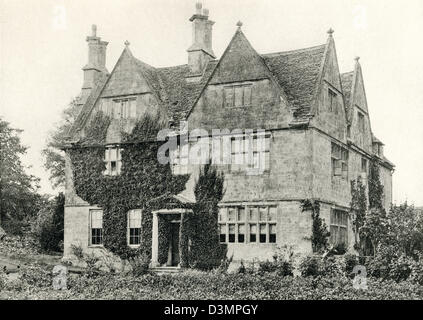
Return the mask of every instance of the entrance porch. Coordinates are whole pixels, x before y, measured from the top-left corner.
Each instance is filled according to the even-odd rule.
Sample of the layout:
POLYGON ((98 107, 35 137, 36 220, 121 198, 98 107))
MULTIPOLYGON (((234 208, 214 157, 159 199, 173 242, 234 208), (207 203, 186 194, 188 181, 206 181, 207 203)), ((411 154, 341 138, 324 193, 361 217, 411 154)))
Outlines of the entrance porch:
POLYGON ((184 235, 182 235, 183 224, 185 220, 184 215, 192 213, 191 209, 176 208, 174 209, 163 209, 152 211, 153 218, 152 219, 152 251, 151 268, 164 267, 181 267, 181 253, 188 248, 183 247, 188 245, 183 240, 184 235))

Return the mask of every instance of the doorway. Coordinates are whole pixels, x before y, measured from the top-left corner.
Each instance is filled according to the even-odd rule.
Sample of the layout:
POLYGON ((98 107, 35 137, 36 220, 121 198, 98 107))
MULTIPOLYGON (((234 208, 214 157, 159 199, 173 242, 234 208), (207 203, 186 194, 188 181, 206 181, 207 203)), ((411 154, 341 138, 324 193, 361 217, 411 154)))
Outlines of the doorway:
POLYGON ((168 264, 171 266, 178 266, 180 262, 179 245, 179 243, 180 221, 176 222, 171 222, 170 225, 171 227, 170 232, 169 251, 170 251, 168 264))

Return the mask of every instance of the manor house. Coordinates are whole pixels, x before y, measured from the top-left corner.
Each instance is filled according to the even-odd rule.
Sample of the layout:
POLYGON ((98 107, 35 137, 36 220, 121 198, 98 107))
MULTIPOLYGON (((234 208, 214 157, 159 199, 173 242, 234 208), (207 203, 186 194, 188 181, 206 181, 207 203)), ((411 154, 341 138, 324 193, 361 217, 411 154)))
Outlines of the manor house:
MULTIPOLYGON (((189 20, 192 25, 192 44, 187 50, 187 64, 165 67, 154 67, 135 57, 130 48, 130 43, 126 42, 121 55, 111 72, 106 69, 106 50, 108 43, 98 36, 96 26, 92 26, 92 33, 86 38, 88 45, 88 63, 83 67, 84 81, 79 100, 81 111, 69 134, 71 142, 77 142, 85 135, 84 129, 100 110, 112 119, 105 138, 105 175, 117 176, 126 168, 120 157, 122 131, 130 132, 139 117, 147 113, 164 115, 168 127, 176 132, 199 128, 211 133, 213 129, 228 130, 231 141, 253 141, 248 148, 231 148, 231 159, 242 158, 245 153, 252 155, 246 163, 233 162, 219 166, 225 177, 225 193, 221 202, 218 221, 221 243, 227 243, 229 256, 233 254, 235 260, 267 259, 271 257, 278 246, 291 245, 297 252, 308 253, 312 250, 310 238, 312 219, 309 213, 302 212, 301 201, 307 199, 320 201, 320 215, 330 229, 332 244, 344 243, 350 248, 355 244, 350 216, 351 181, 359 179, 366 185, 371 159, 377 159, 380 165, 380 175, 384 190, 384 206, 389 209, 392 199, 392 175, 394 166, 384 155, 382 142, 373 135, 370 118, 370 108, 367 103, 362 70, 358 57, 352 60, 352 71, 340 74, 338 66, 333 30, 328 30, 326 43, 296 50, 271 53, 260 53, 251 45, 243 31, 241 22, 237 22, 235 33, 221 57, 216 57, 212 44, 214 23, 209 17, 209 11, 197 3, 195 12, 189 20), (252 129, 248 131, 233 133, 235 129, 252 129), (261 168, 258 172, 251 172, 250 168, 261 168), (256 143, 260 137, 264 143, 256 143)), ((102 248, 103 209, 81 199, 75 192, 71 160, 66 158, 65 257, 71 255, 71 244, 80 244, 88 253, 102 248)), ((194 202, 193 189, 200 165, 191 164, 180 151, 173 154, 172 170, 174 175, 190 174, 185 191, 176 196, 181 201, 194 202)), ((133 208, 128 213, 128 246, 136 247, 140 245, 143 208, 133 208)), ((177 266, 179 262, 178 251, 179 224, 176 218, 170 236, 168 266, 177 266)), ((157 222, 169 209, 154 211, 152 231, 152 265, 157 265, 158 236, 157 222)), ((177 215, 182 209, 172 212, 177 215)))

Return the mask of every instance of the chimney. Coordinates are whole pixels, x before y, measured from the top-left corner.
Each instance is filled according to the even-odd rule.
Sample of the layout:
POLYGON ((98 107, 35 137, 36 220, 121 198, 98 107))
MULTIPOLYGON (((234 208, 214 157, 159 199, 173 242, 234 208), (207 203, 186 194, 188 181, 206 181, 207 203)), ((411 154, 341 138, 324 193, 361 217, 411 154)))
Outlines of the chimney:
POLYGON ((97 26, 92 24, 92 32, 91 36, 87 36, 86 40, 88 43, 88 63, 83 67, 84 75, 84 80, 81 94, 78 104, 85 104, 86 101, 101 74, 108 74, 105 64, 106 64, 106 48, 109 42, 101 41, 101 37, 97 37, 97 26))
POLYGON ((208 61, 215 58, 215 56, 212 47, 212 29, 214 22, 208 19, 209 13, 208 9, 202 9, 202 4, 198 1, 196 4, 196 13, 189 19, 192 23, 192 44, 188 50, 188 64, 190 69, 191 77, 201 76, 208 61))

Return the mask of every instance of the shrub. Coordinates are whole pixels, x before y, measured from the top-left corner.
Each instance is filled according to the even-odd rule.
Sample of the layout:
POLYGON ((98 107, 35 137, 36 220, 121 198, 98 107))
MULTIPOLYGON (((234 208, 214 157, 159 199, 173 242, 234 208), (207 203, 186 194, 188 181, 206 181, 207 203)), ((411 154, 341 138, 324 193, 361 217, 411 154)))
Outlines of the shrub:
POLYGON ((97 264, 100 260, 100 258, 93 253, 89 253, 91 254, 84 254, 83 261, 85 262, 86 266, 87 273, 89 276, 93 276, 98 274, 99 273, 99 269, 97 265, 97 264))
POLYGON ((28 222, 12 219, 8 219, 2 222, 2 226, 5 232, 10 235, 14 235, 16 236, 23 237, 28 226, 28 222))
POLYGON ((410 280, 414 283, 421 285, 423 285, 423 254, 419 254, 418 257, 418 261, 417 261, 413 264, 412 271, 410 276, 410 280))
POLYGON ((308 256, 304 258, 303 258, 301 262, 300 261, 299 270, 300 272, 303 277, 308 277, 313 276, 311 277, 316 277, 320 275, 320 258, 319 258, 315 256, 308 256))
POLYGON ((216 273, 227 273, 229 266, 232 263, 233 259, 233 255, 231 255, 230 259, 229 257, 228 259, 226 255, 223 259, 222 259, 220 264, 218 268, 214 269, 218 272, 216 273))
POLYGON ((347 251, 347 245, 344 243, 342 242, 335 245, 332 250, 333 254, 338 255, 342 255, 346 253, 347 251))
POLYGON ((270 262, 271 261, 267 260, 263 262, 259 262, 259 267, 258 271, 261 273, 268 272, 276 272, 278 275, 283 277, 288 276, 293 276, 293 271, 294 269, 293 264, 291 259, 287 260, 283 255, 279 254, 275 254, 273 257, 274 260, 270 262))
POLYGON ((139 277, 147 273, 148 273, 149 263, 150 263, 150 259, 147 253, 143 251, 140 255, 133 257, 129 259, 128 260, 131 266, 131 271, 133 276, 138 277, 139 277))
POLYGON ((353 270, 354 267, 359 264, 358 261, 357 256, 354 254, 346 254, 344 257, 345 271, 347 275, 351 274, 353 270))
POLYGON ((258 271, 261 272, 275 272, 277 269, 277 265, 276 261, 272 261, 266 260, 267 261, 263 261, 259 262, 259 267, 258 271))
POLYGON ((237 273, 241 274, 245 274, 247 270, 242 260, 241 259, 240 265, 237 271, 237 273))
POLYGON ((79 245, 71 244, 71 250, 73 255, 78 259, 82 261, 82 260, 84 256, 82 247, 79 245))
POLYGON ((288 261, 280 261, 282 262, 278 262, 277 274, 280 276, 284 277, 287 276, 293 276, 293 272, 294 268, 292 264, 292 262, 288 261))
POLYGON ((3 270, 0 269, 0 291, 4 290, 4 289, 6 285, 6 276, 3 271, 3 270))
POLYGON ((325 276, 328 277, 338 277, 344 275, 345 266, 343 264, 340 259, 338 259, 334 256, 325 256, 321 261, 319 265, 319 275, 325 276))
POLYGON ((397 282, 402 281, 408 279, 408 278, 412 272, 415 263, 413 259, 405 256, 406 255, 402 255, 397 259, 393 259, 389 265, 389 279, 391 279, 397 282))
POLYGON ((36 265, 36 266, 27 267, 22 269, 20 279, 25 283, 30 286, 38 287, 39 288, 43 288, 52 286, 52 272, 49 271, 41 267, 36 265))

